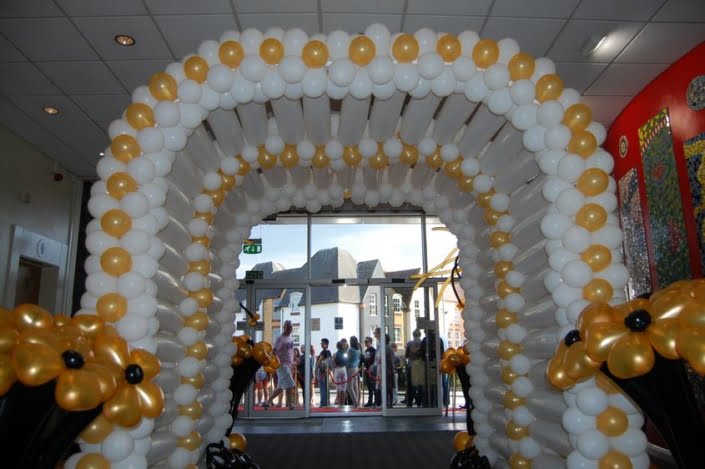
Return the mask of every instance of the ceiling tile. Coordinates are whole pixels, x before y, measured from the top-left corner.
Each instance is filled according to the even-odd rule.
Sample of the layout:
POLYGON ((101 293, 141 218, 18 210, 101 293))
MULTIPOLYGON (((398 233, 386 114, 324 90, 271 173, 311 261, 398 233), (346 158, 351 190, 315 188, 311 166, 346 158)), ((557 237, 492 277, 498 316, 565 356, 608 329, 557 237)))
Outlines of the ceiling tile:
MULTIPOLYGON (((404 6, 404 0, 357 0, 353 1, 347 0, 321 0, 321 9, 323 12, 346 13, 358 13, 374 15, 378 13, 394 13, 401 14, 404 6)), ((338 26, 333 29, 341 29, 338 26)))
POLYGON ((621 0, 617 1, 611 0, 582 0, 578 8, 572 16, 576 19, 593 19, 616 20, 639 21, 648 21, 664 2, 664 0, 621 0))
POLYGON ((386 25, 389 30, 393 33, 399 32, 401 27, 401 15, 388 15, 384 14, 376 15, 333 13, 323 13, 323 32, 328 33, 334 30, 343 30, 352 34, 357 33, 363 33, 370 24, 379 23, 386 25))
POLYGON ((317 11, 317 0, 299 0, 295 1, 287 0, 234 0, 235 9, 238 14, 247 13, 268 13, 272 12, 283 13, 309 13, 317 11))
POLYGON ((56 6, 53 2, 44 0, 21 0, 7 1, 0 2, 0 18, 29 17, 54 17, 63 16, 62 12, 56 6))
POLYGON ((588 95, 607 95, 634 96, 640 91, 652 80, 669 66, 666 64, 611 64, 584 94, 588 95))
POLYGON ((238 14, 240 24, 243 30, 247 28, 256 28, 263 32, 275 26, 285 29, 299 28, 310 34, 315 34, 319 32, 319 28, 317 14, 313 13, 291 13, 287 14, 238 14))
POLYGON ((456 0, 436 0, 432 1, 426 0, 408 0, 408 5, 407 14, 414 14, 449 15, 458 15, 481 16, 486 15, 492 2, 491 0, 460 1, 456 0))
POLYGON ((172 14, 176 15, 191 14, 228 13, 232 13, 232 8, 229 0, 200 0, 196 1, 190 0, 145 0, 148 7, 152 14, 157 15, 168 15, 172 14))
POLYGON ((406 15, 404 25, 404 32, 413 33, 422 28, 430 28, 438 32, 445 32, 453 34, 458 34, 466 30, 479 31, 484 22, 484 17, 474 16, 441 16, 419 15, 406 15))
POLYGON ((106 63, 130 93, 139 86, 147 84, 149 79, 153 74, 164 70, 172 62, 169 60, 136 60, 134 61, 110 61, 106 63))
POLYGON ((654 19, 656 21, 680 21, 687 22, 698 21, 705 22, 705 2, 690 0, 669 0, 657 14, 654 19))
POLYGON ((30 59, 37 61, 60 60, 93 60, 98 58, 89 45, 67 18, 34 18, 36 19, 6 20, 0 22, 0 31, 8 39, 30 59))
POLYGON ((201 43, 206 40, 216 40, 223 31, 237 29, 233 14, 224 14, 222 15, 199 15, 177 16, 156 16, 155 19, 164 36, 177 58, 196 53, 201 43))
POLYGON ((104 60, 164 59, 172 59, 171 54, 156 26, 149 16, 133 16, 131 17, 83 17, 74 19, 77 27, 88 39, 104 60), (132 36, 136 41, 134 45, 129 47, 121 46, 114 41, 114 37, 120 34, 126 34, 132 36))
POLYGON ((649 23, 627 47, 619 56, 616 61, 623 63, 672 63, 705 39, 705 25, 694 23, 690 24, 680 23, 649 23))
POLYGON ((103 62, 99 61, 94 61, 90 62, 40 62, 36 64, 49 78, 67 94, 116 94, 125 93, 125 89, 103 62))
POLYGON ((26 61, 25 57, 10 43, 2 36, 0 34, 0 62, 7 62, 26 61))
POLYGON ((481 33, 482 37, 486 37, 497 40, 507 37, 511 37, 517 41, 522 50, 538 57, 544 55, 554 40, 563 25, 566 21, 559 19, 544 19, 532 18, 528 19, 518 18, 508 18, 490 17, 487 22, 481 33))
POLYGON ((533 0, 529 1, 521 0, 496 0, 492 9, 492 16, 505 17, 529 17, 552 18, 569 18, 579 0, 563 0, 559 1, 553 0, 533 0))
POLYGON ((131 101, 130 96, 124 93, 120 95, 73 95, 69 97, 80 106, 83 111, 101 126, 102 130, 106 132, 110 123, 114 120, 119 118, 131 101))
POLYGON ((88 1, 82 0, 55 0, 64 10, 68 16, 104 16, 137 15, 146 15, 147 11, 144 6, 142 0, 122 0, 118 1, 112 0, 92 0, 88 1))
POLYGON ((557 39, 547 56, 555 61, 578 62, 590 62, 607 63, 612 61, 634 37, 644 25, 643 23, 577 20, 570 20, 557 39), (585 44, 592 36, 599 37, 607 36, 605 42, 589 58, 580 53, 585 44))
POLYGON ((632 99, 632 96, 583 96, 582 101, 589 105, 592 111, 593 120, 599 122, 608 127, 632 99))
POLYGON ((556 67, 557 72, 563 81, 566 87, 573 88, 582 93, 607 66, 609 64, 589 63, 579 63, 557 62, 556 67))
POLYGON ((9 99, 25 111, 27 115, 69 146, 88 161, 93 161, 98 158, 98 153, 104 150, 109 143, 108 135, 97 125, 78 107, 64 95, 43 97, 33 96, 14 96, 9 99), (42 111, 42 106, 49 100, 60 110, 60 114, 52 116, 42 111))
POLYGON ((35 65, 27 62, 10 63, 0 64, 0 93, 7 95, 47 95, 60 94, 60 92, 35 65))

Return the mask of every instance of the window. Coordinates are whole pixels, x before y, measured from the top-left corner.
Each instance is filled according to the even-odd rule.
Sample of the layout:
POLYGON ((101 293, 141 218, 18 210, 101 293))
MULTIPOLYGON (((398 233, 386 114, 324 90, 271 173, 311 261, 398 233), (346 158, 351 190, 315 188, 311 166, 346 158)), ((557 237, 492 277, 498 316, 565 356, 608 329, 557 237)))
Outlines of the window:
POLYGON ((343 317, 335 317, 334 320, 334 329, 337 330, 342 330, 343 328, 343 317))
POLYGON ((384 307, 385 317, 389 317, 389 310, 388 297, 386 294, 384 297, 384 307))
POLYGON ((414 300, 414 311, 415 317, 420 317, 421 315, 420 304, 419 300, 414 300))
POLYGON ((373 325, 371 326, 370 327, 369 337, 374 337, 374 331, 376 328, 377 327, 373 325))
POLYGON ((401 343, 401 329, 397 327, 395 327, 394 330, 394 337, 393 339, 395 343, 401 343))
POLYGON ((295 291, 290 293, 289 298, 289 304, 290 310, 292 315, 300 315, 300 306, 299 304, 304 293, 295 291))
POLYGON ((297 325, 292 325, 292 332, 291 337, 292 335, 292 341, 295 347, 300 345, 300 325, 296 324, 297 325))
POLYGON ((311 321, 311 330, 314 331, 320 331, 320 318, 312 318, 311 321))
POLYGON ((397 313, 401 313, 402 311, 402 296, 399 294, 394 294, 393 297, 393 302, 394 312, 397 313))
POLYGON ((377 296, 375 293, 371 293, 369 299, 369 312, 370 316, 377 316, 377 296))

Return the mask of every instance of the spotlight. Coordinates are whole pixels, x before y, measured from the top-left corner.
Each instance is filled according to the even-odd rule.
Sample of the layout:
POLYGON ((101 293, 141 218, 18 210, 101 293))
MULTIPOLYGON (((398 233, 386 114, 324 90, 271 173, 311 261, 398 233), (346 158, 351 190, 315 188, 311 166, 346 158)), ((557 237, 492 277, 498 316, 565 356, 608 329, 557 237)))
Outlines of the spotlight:
POLYGON ((129 35, 125 35, 121 34, 122 35, 116 35, 114 39, 117 44, 128 47, 133 46, 135 43, 135 39, 129 35))
POLYGON ((607 38, 607 35, 600 35, 596 34, 590 36, 583 45, 580 51, 584 57, 589 57, 595 53, 600 46, 602 46, 607 38))
POLYGON ((44 112, 50 115, 55 115, 59 114, 60 110, 59 112, 58 108, 51 106, 46 106, 42 108, 44 112))

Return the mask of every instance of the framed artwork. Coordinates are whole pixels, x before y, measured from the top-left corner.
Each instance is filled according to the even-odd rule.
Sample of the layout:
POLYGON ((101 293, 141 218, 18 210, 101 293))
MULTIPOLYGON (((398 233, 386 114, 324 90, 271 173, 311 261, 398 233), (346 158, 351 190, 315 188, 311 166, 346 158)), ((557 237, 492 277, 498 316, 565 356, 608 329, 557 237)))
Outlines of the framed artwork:
POLYGON ((627 292, 630 299, 647 292, 651 291, 651 277, 648 258, 648 250, 644 228, 644 221, 641 203, 641 199, 636 168, 632 168, 618 180, 618 185, 620 205, 620 216, 624 237, 624 249, 625 263, 630 273, 630 277, 627 287, 627 292))
POLYGON ((705 274, 705 132, 684 142, 684 152, 688 174, 690 193, 693 209, 693 217, 696 227, 698 243, 698 252, 701 274, 705 274))
POLYGON ((664 109, 647 121, 638 131, 646 189, 647 210, 649 217, 648 228, 653 249, 653 263, 655 264, 654 289, 660 289, 678 280, 691 278, 690 262, 679 181, 676 168, 668 109, 664 109))

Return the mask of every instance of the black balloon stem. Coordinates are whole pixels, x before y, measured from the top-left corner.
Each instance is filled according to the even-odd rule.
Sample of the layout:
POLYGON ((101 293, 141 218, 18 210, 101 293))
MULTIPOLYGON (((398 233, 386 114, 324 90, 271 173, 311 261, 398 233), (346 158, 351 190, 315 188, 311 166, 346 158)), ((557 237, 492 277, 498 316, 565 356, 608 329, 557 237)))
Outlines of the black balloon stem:
POLYGON ((574 329, 566 334, 564 341, 565 345, 568 347, 579 341, 581 341, 581 339, 579 331, 574 329))

